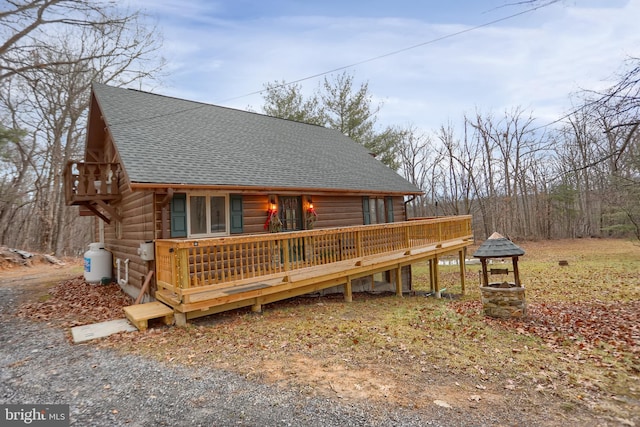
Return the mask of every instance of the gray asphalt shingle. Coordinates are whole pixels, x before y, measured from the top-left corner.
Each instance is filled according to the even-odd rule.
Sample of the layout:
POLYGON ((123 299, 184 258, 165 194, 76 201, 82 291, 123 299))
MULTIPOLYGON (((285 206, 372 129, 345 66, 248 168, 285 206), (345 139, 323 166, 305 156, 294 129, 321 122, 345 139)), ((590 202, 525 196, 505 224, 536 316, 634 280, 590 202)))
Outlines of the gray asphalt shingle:
POLYGON ((94 83, 93 90, 105 121, 113 137, 125 169, 131 181, 137 183, 150 183, 297 188, 368 191, 415 194, 421 191, 369 154, 368 150, 337 131, 325 128, 238 110, 127 89, 118 88, 94 83))
POLYGON ((486 240, 480 245, 473 255, 473 257, 480 258, 497 258, 506 257, 521 256, 525 254, 525 251, 510 240, 496 232, 495 232, 486 240))

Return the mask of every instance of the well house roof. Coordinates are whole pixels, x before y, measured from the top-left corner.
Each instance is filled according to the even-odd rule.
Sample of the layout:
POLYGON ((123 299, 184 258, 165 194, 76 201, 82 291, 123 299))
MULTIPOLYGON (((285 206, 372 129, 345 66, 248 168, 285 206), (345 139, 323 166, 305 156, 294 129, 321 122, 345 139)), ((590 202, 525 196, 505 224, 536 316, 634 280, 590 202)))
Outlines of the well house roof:
POLYGON ((496 232, 494 232, 488 239, 483 242, 473 255, 473 257, 480 258, 495 258, 521 256, 525 254, 525 251, 507 238, 496 232))
POLYGON ((106 126, 112 136, 124 168, 131 183, 168 184, 181 184, 199 186, 222 186, 252 188, 300 189, 405 194, 420 194, 419 189, 372 156, 366 148, 335 130, 249 112, 128 89, 118 88, 101 84, 93 84, 93 92, 106 126))

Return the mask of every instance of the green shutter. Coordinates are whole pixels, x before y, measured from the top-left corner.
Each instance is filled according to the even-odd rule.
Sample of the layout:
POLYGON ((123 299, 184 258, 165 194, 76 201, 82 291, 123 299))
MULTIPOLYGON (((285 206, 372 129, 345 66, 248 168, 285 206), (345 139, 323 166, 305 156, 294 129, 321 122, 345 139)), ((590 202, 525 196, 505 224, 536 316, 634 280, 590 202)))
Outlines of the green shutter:
POLYGON ((243 233, 243 210, 242 195, 230 195, 230 232, 235 234, 236 233, 243 233))
POLYGON ((394 222, 393 205, 393 197, 386 197, 385 200, 385 204, 386 215, 387 217, 385 222, 390 223, 394 222))
POLYGON ((187 220, 186 197, 186 193, 174 193, 171 202, 171 237, 187 237, 187 220))
POLYGON ((369 200, 369 197, 366 196, 362 198, 363 214, 363 221, 364 225, 366 225, 371 224, 369 200))

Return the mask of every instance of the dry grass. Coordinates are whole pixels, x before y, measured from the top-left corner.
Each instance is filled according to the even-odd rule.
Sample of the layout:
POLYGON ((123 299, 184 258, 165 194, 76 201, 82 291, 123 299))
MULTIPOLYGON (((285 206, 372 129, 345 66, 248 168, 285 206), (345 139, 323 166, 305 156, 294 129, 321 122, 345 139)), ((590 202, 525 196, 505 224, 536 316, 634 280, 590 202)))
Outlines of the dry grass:
MULTIPOLYGON (((428 408, 436 398, 456 407, 481 411, 494 411, 516 402, 532 419, 562 423, 600 419, 605 424, 640 425, 640 246, 629 241, 589 240, 520 243, 527 253, 520 261, 521 276, 526 288, 530 317, 524 321, 498 321, 483 317, 479 301, 477 265, 467 267, 467 296, 437 299, 420 296, 399 298, 391 295, 354 295, 353 304, 345 303, 341 297, 299 298, 266 306, 263 315, 239 310, 199 319, 186 328, 153 327, 145 333, 122 334, 103 340, 100 344, 174 363, 231 370, 252 378, 298 388, 309 395, 323 395, 349 399, 365 399, 414 408, 428 408), (558 260, 568 260, 569 266, 559 267, 558 260)), ((448 295, 460 294, 458 266, 441 266, 440 274, 448 295)), ((428 288, 426 267, 414 267, 414 289, 428 288)))

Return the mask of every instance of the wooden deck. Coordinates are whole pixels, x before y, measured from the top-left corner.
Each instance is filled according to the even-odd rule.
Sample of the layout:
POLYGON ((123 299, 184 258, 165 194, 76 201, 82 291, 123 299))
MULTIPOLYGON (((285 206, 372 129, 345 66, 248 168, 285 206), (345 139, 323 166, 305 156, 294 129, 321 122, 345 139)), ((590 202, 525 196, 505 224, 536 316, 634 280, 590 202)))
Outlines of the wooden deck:
MULTIPOLYGON (((176 324, 183 325, 190 319, 242 307, 251 306, 254 311, 261 311, 262 305, 340 285, 344 286, 345 301, 351 301, 351 280, 391 270, 395 279, 396 294, 402 295, 402 267, 426 260, 435 260, 443 254, 458 252, 463 262, 463 250, 472 243, 471 219, 468 215, 388 224, 294 232, 193 240, 156 240, 156 268, 158 287, 155 297, 175 310, 176 324)), ((438 292, 437 273, 432 275, 432 283, 438 292)))

